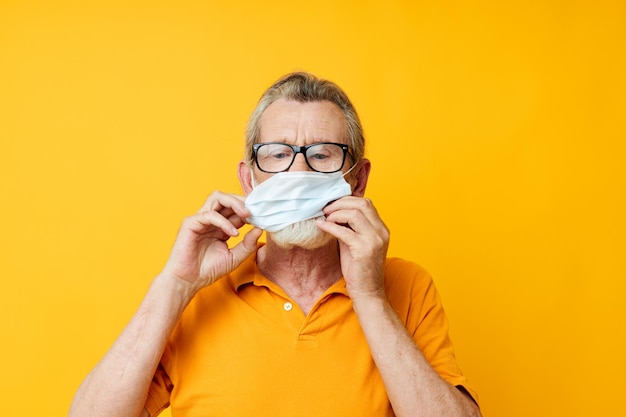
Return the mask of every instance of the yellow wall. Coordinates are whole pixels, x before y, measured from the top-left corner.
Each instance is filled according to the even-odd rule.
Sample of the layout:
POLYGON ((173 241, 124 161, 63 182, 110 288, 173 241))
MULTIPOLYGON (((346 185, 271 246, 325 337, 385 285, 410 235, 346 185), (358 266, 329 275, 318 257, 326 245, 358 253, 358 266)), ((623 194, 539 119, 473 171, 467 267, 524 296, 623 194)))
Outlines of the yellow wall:
POLYGON ((239 193, 236 171, 245 121, 262 90, 282 73, 302 68, 337 81, 352 96, 365 125, 373 168, 369 192, 392 231, 391 254, 414 259, 432 271, 445 301, 460 362, 480 395, 485 416, 609 416, 621 414, 626 345, 624 333, 625 305, 624 182, 626 91, 626 7, 623 1, 324 1, 296 4, 292 1, 207 2, 203 1, 4 1, 0 1, 0 265, 1 392, 3 416, 64 415, 77 385, 113 341, 139 303, 151 279, 163 266, 181 219, 196 210, 213 189, 239 193))

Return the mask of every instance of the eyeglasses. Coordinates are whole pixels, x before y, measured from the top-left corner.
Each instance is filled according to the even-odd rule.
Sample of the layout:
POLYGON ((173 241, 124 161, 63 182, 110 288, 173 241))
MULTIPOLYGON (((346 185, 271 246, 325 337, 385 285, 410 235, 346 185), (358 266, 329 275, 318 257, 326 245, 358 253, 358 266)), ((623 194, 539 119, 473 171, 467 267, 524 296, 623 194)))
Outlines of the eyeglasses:
POLYGON ((349 145, 327 142, 323 142, 302 146, 297 146, 278 142, 257 143, 253 145, 254 157, 258 168, 262 171, 268 173, 276 173, 286 171, 290 168, 294 161, 297 154, 301 152, 304 156, 307 164, 314 171, 325 173, 331 173, 339 171, 343 168, 346 156, 349 152, 349 145))

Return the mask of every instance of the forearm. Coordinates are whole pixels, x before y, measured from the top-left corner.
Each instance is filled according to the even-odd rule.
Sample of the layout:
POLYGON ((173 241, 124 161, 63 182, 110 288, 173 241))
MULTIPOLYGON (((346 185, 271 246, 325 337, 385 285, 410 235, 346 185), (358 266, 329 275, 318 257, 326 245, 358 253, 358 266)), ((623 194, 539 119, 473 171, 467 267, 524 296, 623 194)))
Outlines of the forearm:
POLYGON ((76 393, 68 416, 108 416, 140 416, 143 410, 151 381, 171 332, 191 297, 184 284, 175 279, 160 275, 155 279, 137 312, 106 355, 87 377, 76 393))
POLYGON ((432 417, 439 416, 472 417, 481 416, 478 407, 466 396, 439 376, 420 351, 391 306, 384 297, 353 300, 355 309, 370 348, 373 358, 382 377, 392 406, 397 416, 425 416, 432 417))

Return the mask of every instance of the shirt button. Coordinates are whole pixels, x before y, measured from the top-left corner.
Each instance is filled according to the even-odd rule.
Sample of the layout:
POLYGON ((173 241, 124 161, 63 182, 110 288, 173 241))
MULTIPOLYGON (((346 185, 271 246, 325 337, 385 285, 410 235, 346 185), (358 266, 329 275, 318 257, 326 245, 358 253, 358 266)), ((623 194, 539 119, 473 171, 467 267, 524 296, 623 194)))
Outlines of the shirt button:
POLYGON ((293 307, 292 303, 288 302, 285 302, 283 308, 284 306, 285 311, 290 311, 294 308, 293 307))

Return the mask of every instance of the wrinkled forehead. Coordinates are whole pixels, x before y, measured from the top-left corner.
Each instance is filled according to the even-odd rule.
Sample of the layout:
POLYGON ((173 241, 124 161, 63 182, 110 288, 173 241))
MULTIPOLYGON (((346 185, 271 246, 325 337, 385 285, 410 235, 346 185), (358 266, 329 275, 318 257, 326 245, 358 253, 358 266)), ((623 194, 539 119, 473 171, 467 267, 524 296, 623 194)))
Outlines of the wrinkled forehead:
POLYGON ((279 99, 268 106, 261 116, 260 121, 259 142, 277 141, 298 144, 303 144, 324 141, 343 143, 348 143, 347 119, 341 109, 335 104, 329 101, 300 102, 295 100, 279 99))

